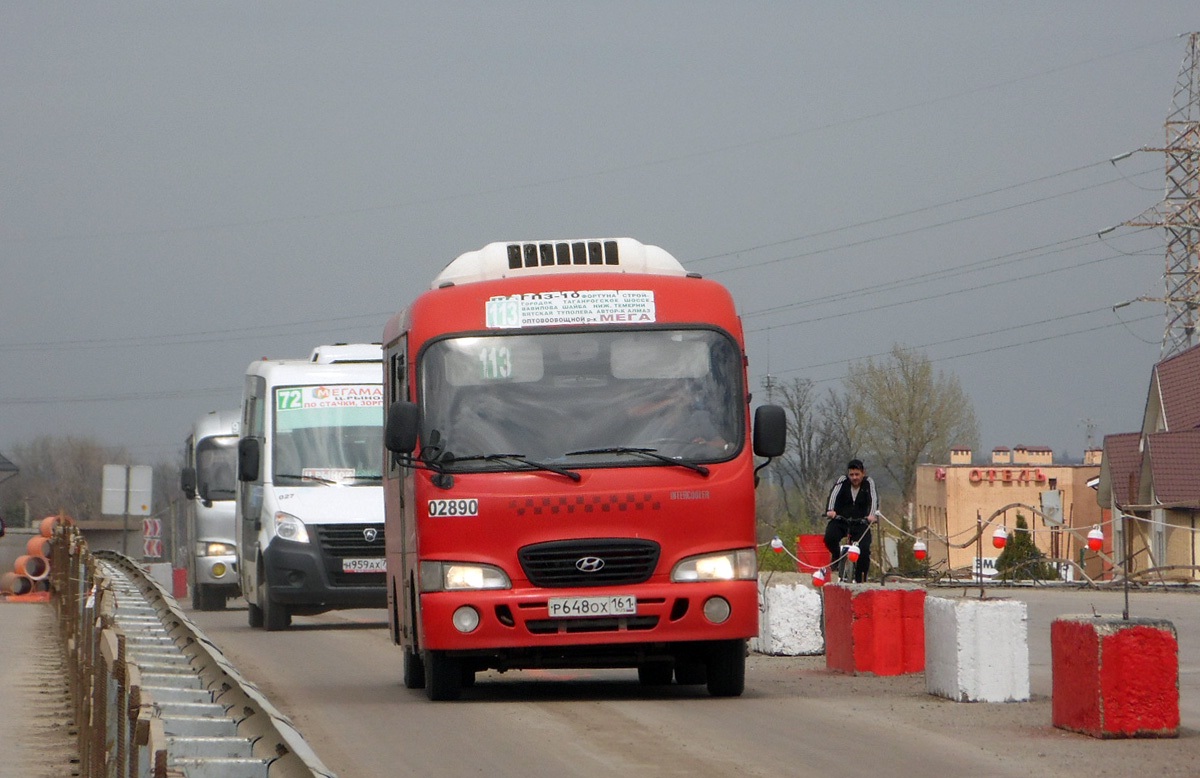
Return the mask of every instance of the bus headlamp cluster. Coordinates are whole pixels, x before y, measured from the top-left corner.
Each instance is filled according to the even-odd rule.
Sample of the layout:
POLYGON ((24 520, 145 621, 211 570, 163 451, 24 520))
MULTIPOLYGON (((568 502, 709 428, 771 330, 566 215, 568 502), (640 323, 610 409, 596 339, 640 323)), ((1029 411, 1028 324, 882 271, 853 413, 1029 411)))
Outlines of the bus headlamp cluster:
POLYGON ((687 558, 678 563, 672 571, 671 578, 672 582, 692 582, 750 580, 757 580, 757 556, 754 549, 748 548, 713 554, 700 555, 687 558))
POLYGON ((281 511, 275 513, 275 534, 282 539, 299 543, 309 543, 310 541, 306 526, 301 519, 293 515, 281 511))
POLYGON ((502 569, 494 566, 474 563, 431 561, 421 561, 420 566, 420 588, 421 592, 486 590, 505 589, 511 588, 511 581, 502 569))

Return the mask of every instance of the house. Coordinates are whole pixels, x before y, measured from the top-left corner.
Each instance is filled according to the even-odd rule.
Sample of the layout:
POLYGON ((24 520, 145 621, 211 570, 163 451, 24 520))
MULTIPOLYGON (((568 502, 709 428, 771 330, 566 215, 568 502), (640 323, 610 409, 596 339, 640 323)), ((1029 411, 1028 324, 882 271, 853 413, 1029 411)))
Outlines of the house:
POLYGON ((1196 519, 1200 516, 1200 345, 1158 362, 1152 371, 1141 431, 1106 436, 1096 500, 1106 512, 1106 536, 1111 528, 1114 565, 1119 568, 1126 563, 1131 580, 1200 581, 1196 519))

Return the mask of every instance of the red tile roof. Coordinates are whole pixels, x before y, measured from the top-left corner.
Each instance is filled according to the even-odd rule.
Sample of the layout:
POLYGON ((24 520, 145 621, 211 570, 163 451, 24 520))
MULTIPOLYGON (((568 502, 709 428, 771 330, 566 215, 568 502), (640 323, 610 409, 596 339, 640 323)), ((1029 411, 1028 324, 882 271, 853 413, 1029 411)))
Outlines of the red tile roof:
POLYGON ((1105 435, 1103 459, 1108 466, 1112 495, 1118 505, 1134 504, 1140 479, 1141 457, 1139 450, 1140 432, 1105 435))
POLYGON ((1200 428, 1187 430, 1157 433, 1147 436, 1151 473, 1156 501, 1166 506, 1200 508, 1200 428))
POLYGON ((1157 375, 1162 401, 1163 414, 1167 429, 1176 432, 1200 427, 1200 346, 1195 346, 1157 364, 1154 369, 1157 375))

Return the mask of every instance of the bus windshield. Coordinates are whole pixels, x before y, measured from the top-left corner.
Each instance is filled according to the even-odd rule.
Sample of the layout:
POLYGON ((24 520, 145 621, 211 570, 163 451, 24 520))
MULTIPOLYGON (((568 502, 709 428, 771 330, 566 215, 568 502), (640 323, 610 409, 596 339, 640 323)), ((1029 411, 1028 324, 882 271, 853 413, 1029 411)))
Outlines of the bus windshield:
POLYGON ((236 482, 235 478, 237 458, 237 436, 204 437, 195 447, 197 493, 206 501, 226 501, 235 499, 236 482))
POLYGON ((276 387, 274 399, 273 481, 277 484, 306 485, 328 484, 377 485, 381 482, 382 450, 382 391, 380 386, 371 384, 351 385, 276 387))
POLYGON ((534 461, 567 463, 570 468, 622 465, 664 465, 663 456, 691 462, 721 461, 733 457, 743 445, 743 389, 741 353, 731 337, 715 329, 674 329, 526 333, 446 338, 432 343, 422 353, 419 364, 422 410, 421 442, 449 468, 458 470, 517 469, 521 463, 488 455, 512 454, 534 461))

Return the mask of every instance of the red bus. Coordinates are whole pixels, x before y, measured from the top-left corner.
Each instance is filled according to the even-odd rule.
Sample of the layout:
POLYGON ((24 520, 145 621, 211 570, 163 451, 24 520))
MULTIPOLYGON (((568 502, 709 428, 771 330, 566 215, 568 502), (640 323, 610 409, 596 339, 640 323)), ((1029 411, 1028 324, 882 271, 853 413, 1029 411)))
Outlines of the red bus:
POLYGON ((743 692, 748 639, 758 633, 755 491, 757 470, 785 450, 784 410, 776 406, 757 407, 752 428, 743 331, 727 289, 690 272, 664 250, 626 238, 496 243, 458 257, 411 306, 388 321, 384 335, 387 462, 385 468, 386 552, 390 636, 404 651, 404 683, 436 700, 457 699, 483 669, 635 667, 642 684, 705 684, 713 696, 737 696, 743 692))

